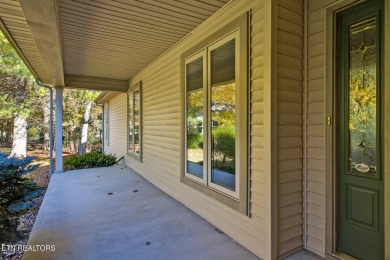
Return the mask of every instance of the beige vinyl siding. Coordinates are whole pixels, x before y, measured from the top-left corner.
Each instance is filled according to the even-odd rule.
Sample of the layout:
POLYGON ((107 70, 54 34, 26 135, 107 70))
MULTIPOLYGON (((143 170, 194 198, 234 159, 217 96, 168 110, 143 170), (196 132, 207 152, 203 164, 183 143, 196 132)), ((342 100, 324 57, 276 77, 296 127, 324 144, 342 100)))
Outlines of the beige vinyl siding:
POLYGON ((105 143, 105 153, 117 154, 116 155, 118 159, 126 154, 127 144, 127 93, 119 93, 107 102, 104 104, 107 105, 108 103, 109 115, 109 144, 105 143))
POLYGON ((278 256, 283 256, 295 251, 303 247, 303 199, 302 195, 303 189, 302 180, 303 176, 302 172, 303 166, 303 41, 304 31, 303 0, 279 0, 278 8, 277 43, 278 41, 277 52, 277 128, 278 148, 277 146, 278 196, 278 256))
POLYGON ((325 116, 324 112, 325 106, 324 102, 325 90, 325 80, 324 76, 325 68, 325 48, 326 44, 325 33, 325 7, 337 1, 335 0, 329 0, 325 1, 319 0, 308 0, 307 47, 307 79, 306 124, 305 126, 307 134, 306 139, 306 152, 307 156, 306 161, 307 168, 305 173, 306 179, 306 248, 323 256, 325 255, 325 161, 324 157, 325 143, 325 116))
MULTIPOLYGON (((142 81, 142 114, 143 130, 142 134, 143 148, 143 162, 136 161, 125 154, 125 163, 158 187, 203 217, 260 257, 264 254, 264 204, 264 174, 262 170, 263 160, 262 114, 263 86, 262 82, 263 74, 263 64, 262 60, 263 50, 263 6, 262 1, 241 0, 232 2, 213 15, 179 43, 162 56, 132 78, 131 83, 142 81), (180 57, 182 53, 206 38, 230 22, 241 16, 246 12, 250 13, 250 79, 251 109, 250 113, 251 125, 250 149, 251 153, 250 178, 250 207, 251 217, 246 216, 186 185, 180 181, 180 160, 181 142, 180 138, 182 110, 181 112, 180 57)), ((125 95, 119 94, 110 100, 110 120, 111 126, 110 145, 107 150, 121 154, 125 151, 126 123, 125 109, 126 101, 125 95)))
POLYGON ((251 191, 250 200, 250 212, 254 220, 258 219, 262 222, 264 211, 264 188, 263 155, 264 151, 263 146, 263 122, 262 118, 263 108, 263 65, 264 67, 263 60, 264 48, 263 44, 264 36, 264 23, 263 19, 264 15, 264 11, 261 4, 253 9, 250 15, 250 54, 251 60, 249 69, 250 77, 250 148, 250 187, 251 191))

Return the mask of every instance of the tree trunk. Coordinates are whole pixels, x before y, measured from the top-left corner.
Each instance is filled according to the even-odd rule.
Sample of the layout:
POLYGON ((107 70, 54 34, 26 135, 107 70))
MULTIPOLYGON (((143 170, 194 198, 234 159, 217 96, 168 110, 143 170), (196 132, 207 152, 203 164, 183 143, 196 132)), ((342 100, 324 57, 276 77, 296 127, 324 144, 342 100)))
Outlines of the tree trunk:
POLYGON ((69 137, 70 150, 74 153, 76 153, 78 151, 77 146, 77 132, 79 128, 73 126, 70 128, 69 137))
POLYGON ((10 153, 9 157, 15 157, 17 158, 26 157, 27 134, 27 119, 21 115, 17 115, 14 119, 13 141, 11 155, 10 153))
POLYGON ((6 127, 5 140, 8 144, 9 143, 11 142, 12 128, 11 124, 9 120, 6 120, 6 125, 7 129, 6 127))
POLYGON ((50 134, 50 124, 49 126, 50 120, 50 93, 49 91, 46 95, 46 102, 45 102, 43 110, 44 114, 44 132, 43 149, 45 150, 49 150, 50 134))
POLYGON ((83 123, 81 131, 81 138, 79 150, 79 154, 81 155, 85 153, 86 151, 87 146, 88 128, 88 124, 91 107, 92 103, 90 99, 89 98, 86 102, 85 110, 84 112, 83 123))

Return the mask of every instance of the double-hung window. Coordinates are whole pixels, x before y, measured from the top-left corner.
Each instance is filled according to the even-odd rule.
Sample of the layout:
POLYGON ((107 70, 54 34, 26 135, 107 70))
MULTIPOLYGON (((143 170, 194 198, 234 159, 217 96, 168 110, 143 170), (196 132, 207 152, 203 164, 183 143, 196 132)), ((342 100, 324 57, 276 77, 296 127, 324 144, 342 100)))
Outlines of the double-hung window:
POLYGON ((129 88, 128 95, 128 155, 132 157, 141 161, 142 145, 141 147, 142 142, 141 133, 142 135, 141 120, 142 120, 141 115, 141 82, 139 82, 129 88))
POLYGON ((237 209, 245 209, 247 200, 247 109, 246 58, 246 51, 245 28, 238 27, 215 40, 206 41, 205 45, 194 53, 183 58, 184 76, 184 143, 183 182, 195 187, 237 209))

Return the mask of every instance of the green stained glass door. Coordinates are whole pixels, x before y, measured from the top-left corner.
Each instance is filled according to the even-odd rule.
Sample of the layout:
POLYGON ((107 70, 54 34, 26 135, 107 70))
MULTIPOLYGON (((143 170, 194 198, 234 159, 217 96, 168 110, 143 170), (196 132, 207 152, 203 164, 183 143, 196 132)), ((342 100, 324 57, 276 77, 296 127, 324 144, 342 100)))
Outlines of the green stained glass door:
POLYGON ((338 54, 339 60, 338 74, 339 82, 337 90, 339 116, 337 137, 338 141, 338 179, 338 250, 359 259, 383 259, 384 255, 383 180, 381 142, 382 138, 381 115, 381 48, 382 42, 381 27, 382 23, 381 10, 382 3, 378 1, 370 1, 369 3, 344 13, 339 18, 339 32, 338 36, 339 50, 338 54))

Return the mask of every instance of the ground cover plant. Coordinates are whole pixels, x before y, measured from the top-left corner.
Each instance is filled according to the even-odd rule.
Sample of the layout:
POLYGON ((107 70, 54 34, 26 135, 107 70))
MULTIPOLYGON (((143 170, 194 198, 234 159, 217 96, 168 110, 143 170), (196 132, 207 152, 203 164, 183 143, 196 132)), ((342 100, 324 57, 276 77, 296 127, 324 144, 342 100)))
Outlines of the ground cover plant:
POLYGON ((64 165, 64 169, 67 170, 83 169, 101 167, 106 167, 114 165, 117 163, 117 157, 114 155, 110 154, 106 154, 95 152, 91 152, 81 155, 75 154, 70 156, 65 160, 64 165))

